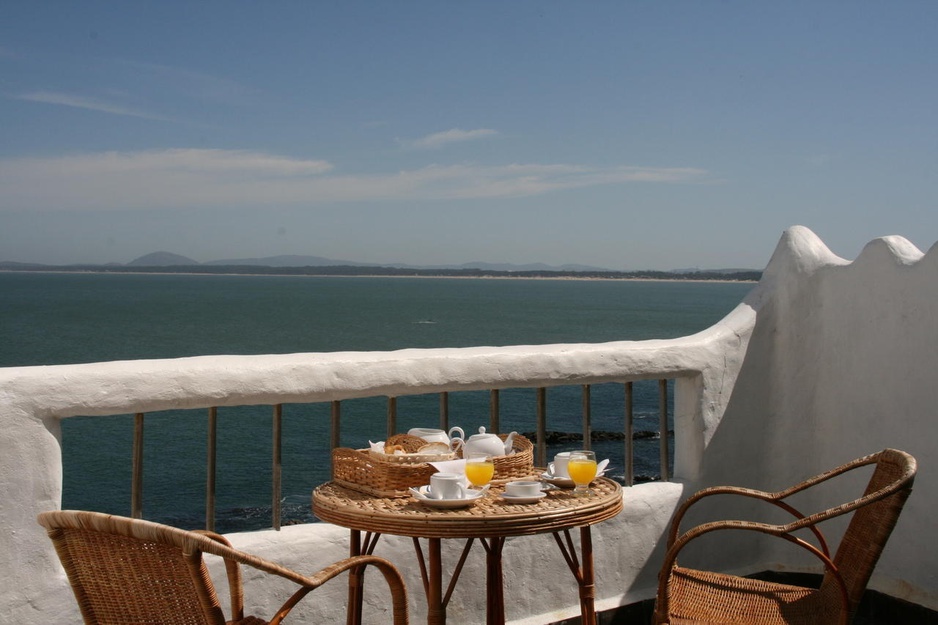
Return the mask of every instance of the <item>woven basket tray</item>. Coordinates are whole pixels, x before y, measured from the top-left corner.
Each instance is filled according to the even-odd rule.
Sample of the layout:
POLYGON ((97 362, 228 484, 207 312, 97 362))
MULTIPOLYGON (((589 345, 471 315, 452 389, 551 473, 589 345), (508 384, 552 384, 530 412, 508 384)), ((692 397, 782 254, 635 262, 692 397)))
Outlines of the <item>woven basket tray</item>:
POLYGON ((359 450, 348 448, 337 448, 332 451, 333 469, 333 481, 354 490, 381 497, 399 497, 409 495, 409 488, 428 484, 430 476, 437 470, 424 461, 410 460, 405 456, 383 456, 379 454, 372 454, 367 450, 359 450))
MULTIPOLYGON (((437 471, 434 467, 409 455, 384 456, 350 448, 335 448, 332 453, 333 465, 333 481, 354 490, 381 497, 400 497, 409 496, 409 488, 428 484, 430 476, 437 471)), ((533 444, 525 437, 517 434, 513 440, 514 454, 494 457, 495 471, 493 483, 500 483, 533 475, 533 444)), ((504 441, 507 435, 500 435, 504 441)))

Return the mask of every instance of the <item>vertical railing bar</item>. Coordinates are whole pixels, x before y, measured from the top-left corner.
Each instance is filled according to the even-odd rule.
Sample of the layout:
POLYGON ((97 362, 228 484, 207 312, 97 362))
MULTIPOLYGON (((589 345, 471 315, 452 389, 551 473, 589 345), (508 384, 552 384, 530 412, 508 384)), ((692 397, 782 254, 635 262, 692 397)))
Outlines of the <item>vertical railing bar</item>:
POLYGON ((669 460, 669 455, 668 424, 667 420, 668 412, 667 385, 667 379, 661 379, 659 382, 659 401, 660 413, 659 417, 660 439, 660 459, 661 467, 660 472, 662 481, 670 481, 669 460))
POLYGON ((591 449, 591 387, 587 383, 582 386, 582 423, 583 449, 591 449))
POLYGON ((209 407, 208 412, 207 436, 206 481, 206 494, 205 529, 209 531, 215 531, 216 485, 217 447, 217 407, 209 407))
POLYGON ((625 466, 625 484, 631 487, 634 483, 634 463, 633 465, 634 427, 633 396, 633 382, 630 381, 625 383, 625 438, 624 458, 625 466))
POLYGON ((134 432, 132 458, 131 510, 131 514, 132 518, 142 518, 143 463, 144 425, 144 413, 136 413, 134 421, 134 432))
POLYGON ((341 446, 341 401, 337 400, 331 401, 331 418, 330 441, 330 449, 334 449, 341 446))
POLYGON ((273 452, 272 463, 272 521, 273 529, 280 530, 281 526, 281 501, 282 479, 282 404, 276 404, 273 408, 273 413, 272 420, 273 424, 272 441, 273 452))
POLYGON ((441 392, 439 397, 440 401, 440 428, 448 432, 449 428, 449 393, 445 391, 441 392))
POLYGON ((546 391, 546 387, 538 387, 536 391, 537 405, 537 416, 535 449, 536 455, 535 466, 547 468, 547 454, 546 431, 547 410, 546 391))
MULTIPOLYGON (((338 400, 332 400, 331 405, 330 450, 330 458, 331 456, 331 451, 341 446, 341 402, 338 400)), ((330 460, 330 476, 332 476, 333 464, 330 460)))
POLYGON ((388 439, 395 435, 397 427, 396 425, 397 417, 397 397, 387 397, 387 437, 388 439))
POLYGON ((490 431, 494 434, 499 432, 500 413, 499 398, 499 389, 491 389, 490 394, 490 431))

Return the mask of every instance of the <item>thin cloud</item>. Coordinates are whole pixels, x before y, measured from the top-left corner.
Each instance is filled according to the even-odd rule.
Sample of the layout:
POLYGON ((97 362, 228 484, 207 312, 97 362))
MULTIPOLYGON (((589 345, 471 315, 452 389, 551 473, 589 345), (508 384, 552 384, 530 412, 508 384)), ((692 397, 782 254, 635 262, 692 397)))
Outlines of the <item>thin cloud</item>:
POLYGON ((476 140, 491 137, 498 134, 496 130, 481 128, 483 129, 465 130, 454 128, 446 131, 434 133, 407 143, 411 147, 418 149, 437 149, 449 144, 476 140))
POLYGON ((53 91, 34 91, 13 96, 19 100, 64 106, 118 115, 134 117, 159 121, 173 121, 166 117, 114 103, 90 97, 76 95, 53 91))
POLYGON ((336 202, 513 198, 541 195, 559 190, 607 185, 648 183, 679 184, 706 181, 707 171, 691 168, 596 167, 564 164, 435 165, 389 173, 367 174, 337 174, 329 161, 302 159, 244 150, 173 149, 136 152, 110 152, 47 158, 0 159, 0 210, 126 210, 156 208, 231 207, 291 205, 313 205, 336 202))
POLYGON ((231 79, 184 68, 159 64, 125 60, 117 62, 118 66, 131 69, 135 76, 145 75, 149 84, 158 84, 160 89, 169 89, 197 99, 208 99, 229 104, 242 104, 254 101, 260 93, 240 83, 231 79))

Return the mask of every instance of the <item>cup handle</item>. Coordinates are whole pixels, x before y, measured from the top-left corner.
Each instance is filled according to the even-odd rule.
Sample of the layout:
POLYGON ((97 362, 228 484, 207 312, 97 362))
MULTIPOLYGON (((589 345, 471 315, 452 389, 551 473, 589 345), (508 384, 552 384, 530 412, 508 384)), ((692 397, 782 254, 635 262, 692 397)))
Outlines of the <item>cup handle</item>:
POLYGON ((553 462, 549 462, 551 463, 548 463, 548 473, 552 476, 556 475, 555 474, 554 467, 555 466, 553 462))

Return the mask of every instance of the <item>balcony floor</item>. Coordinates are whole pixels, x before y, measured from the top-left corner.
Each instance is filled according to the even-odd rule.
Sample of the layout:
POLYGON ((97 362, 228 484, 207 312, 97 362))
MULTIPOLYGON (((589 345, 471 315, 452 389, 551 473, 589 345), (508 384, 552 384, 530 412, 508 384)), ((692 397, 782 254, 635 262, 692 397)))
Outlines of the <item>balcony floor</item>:
MULTIPOLYGON (((859 610, 851 625, 894 625, 898 623, 905 625, 938 625, 938 612, 873 591, 868 590, 862 599, 859 610)), ((654 609, 654 601, 650 600, 598 614, 598 625, 651 625, 654 609)), ((787 583, 808 585, 812 584, 817 585, 819 581, 818 576, 806 575, 785 575, 768 573, 759 577, 787 583)), ((580 625, 579 617, 550 624, 552 625, 580 625)))

